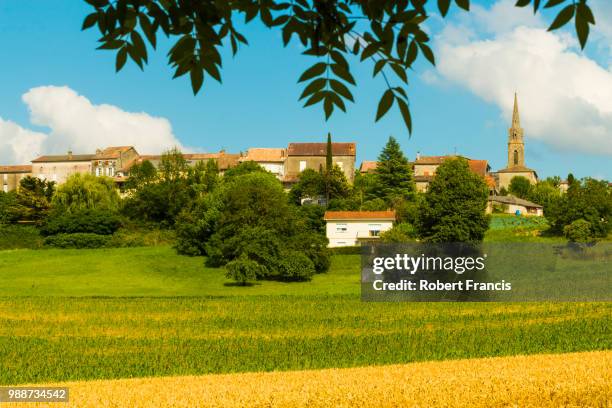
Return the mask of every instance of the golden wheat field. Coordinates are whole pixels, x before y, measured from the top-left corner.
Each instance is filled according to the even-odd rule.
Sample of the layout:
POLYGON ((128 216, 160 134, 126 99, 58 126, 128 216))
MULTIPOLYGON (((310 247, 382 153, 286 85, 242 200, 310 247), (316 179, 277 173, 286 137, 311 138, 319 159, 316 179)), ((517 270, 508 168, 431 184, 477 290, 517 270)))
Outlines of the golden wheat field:
MULTIPOLYGON (((93 381, 56 384, 70 387, 70 404, 57 403, 46 406, 95 407, 331 407, 609 407, 612 401, 611 389, 612 351, 504 357, 342 369, 172 377, 93 381)), ((19 404, 6 404, 5 407, 15 407, 19 404)), ((29 403, 28 407, 43 406, 29 403)))

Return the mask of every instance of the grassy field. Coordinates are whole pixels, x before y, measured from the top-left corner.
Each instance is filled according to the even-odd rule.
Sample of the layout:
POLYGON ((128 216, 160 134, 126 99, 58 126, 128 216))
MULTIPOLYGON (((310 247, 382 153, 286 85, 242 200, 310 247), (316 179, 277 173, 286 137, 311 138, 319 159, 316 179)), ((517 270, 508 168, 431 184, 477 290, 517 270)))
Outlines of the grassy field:
POLYGON ((0 384, 112 378, 347 367, 420 361, 523 354, 604 350, 612 347, 612 339, 609 335, 612 312, 611 303, 532 303, 528 304, 472 303, 364 303, 359 300, 359 257, 353 255, 335 256, 329 273, 316 276, 312 283, 292 283, 266 282, 250 287, 229 286, 221 270, 204 269, 202 259, 177 256, 171 249, 158 247, 129 249, 16 251, 0 252, 0 345, 0 384))
MULTIPOLYGON (((170 247, 148 247, 87 250, 0 250, 0 384, 46 383, 60 381, 210 374, 258 371, 296 370, 350 367, 409 363, 418 361, 605 350, 612 348, 612 303, 365 303, 360 301, 360 260, 358 255, 338 255, 333 257, 331 270, 307 283, 262 282, 248 287, 234 286, 220 269, 205 268, 203 257, 180 257, 170 247)), ((515 219, 508 218, 498 222, 503 235, 520 232, 515 219)))
MULTIPOLYGON (((75 382, 52 385, 69 387, 71 403, 63 405, 85 408, 97 408, 103 406, 138 408, 177 407, 335 407, 467 407, 471 408, 512 407, 556 408, 561 407, 607 407, 611 397, 609 368, 612 364, 612 352, 591 352, 548 355, 523 356, 406 364, 389 366, 265 373, 255 373, 75 382)), ((6 404, 7 407, 17 407, 17 404, 6 404)))

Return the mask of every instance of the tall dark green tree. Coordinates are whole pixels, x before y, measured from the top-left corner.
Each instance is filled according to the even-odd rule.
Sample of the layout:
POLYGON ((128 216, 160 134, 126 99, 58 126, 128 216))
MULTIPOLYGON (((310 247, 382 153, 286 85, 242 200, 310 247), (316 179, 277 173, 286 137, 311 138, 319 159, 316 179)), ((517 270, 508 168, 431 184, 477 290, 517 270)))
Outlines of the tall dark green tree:
POLYGON ((326 170, 328 170, 332 168, 333 164, 333 151, 332 146, 331 133, 328 133, 327 139, 326 154, 326 170))
POLYGON ((460 158, 446 160, 439 166, 419 209, 417 228, 420 238, 430 242, 481 242, 489 224, 489 217, 485 213, 488 196, 488 188, 482 177, 470 171, 467 160, 460 158))
POLYGON ((376 196, 385 200, 390 204, 395 200, 399 198, 409 200, 413 198, 416 191, 416 187, 414 182, 412 169, 407 159, 404 155, 397 140, 391 135, 388 141, 378 158, 378 162, 375 173, 377 177, 378 187, 374 192, 376 196))

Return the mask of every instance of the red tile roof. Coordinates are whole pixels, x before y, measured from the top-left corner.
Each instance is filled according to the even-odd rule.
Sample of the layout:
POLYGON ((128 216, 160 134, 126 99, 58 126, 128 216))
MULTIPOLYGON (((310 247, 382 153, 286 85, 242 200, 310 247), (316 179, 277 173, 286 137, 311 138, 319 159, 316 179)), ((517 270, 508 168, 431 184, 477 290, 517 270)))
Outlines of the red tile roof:
MULTIPOLYGON (((289 156, 326 156, 327 147, 327 143, 291 143, 288 145, 287 154, 289 156)), ((352 142, 348 143, 332 143, 332 156, 356 156, 356 144, 352 142)))
POLYGON ((377 167, 378 163, 377 161, 363 161, 360 166, 360 169, 359 169, 361 173, 367 173, 375 171, 377 167))
POLYGON ((281 148, 250 148, 245 156, 241 157, 240 161, 270 162, 283 162, 286 158, 287 154, 285 149, 281 148))
POLYGON ((369 220, 395 220, 395 211, 326 211, 324 217, 325 220, 362 220, 360 219, 369 220))
POLYGON ((9 166, 0 166, 0 173, 31 173, 32 169, 32 165, 13 165, 9 166))
POLYGON ((483 177, 487 176, 488 170, 488 164, 486 160, 469 160, 468 163, 471 171, 483 177))
POLYGON ((113 147, 108 147, 102 150, 98 153, 96 153, 96 159, 112 159, 119 158, 121 154, 128 151, 134 147, 132 146, 117 146, 113 147))

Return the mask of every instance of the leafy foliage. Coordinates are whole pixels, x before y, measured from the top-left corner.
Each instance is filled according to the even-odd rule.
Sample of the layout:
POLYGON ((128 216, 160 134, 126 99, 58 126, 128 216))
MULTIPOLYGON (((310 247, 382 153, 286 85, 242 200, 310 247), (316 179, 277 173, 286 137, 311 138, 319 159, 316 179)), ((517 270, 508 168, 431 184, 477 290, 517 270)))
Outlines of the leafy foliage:
POLYGON ((419 214, 417 227, 420 237, 431 242, 481 242, 489 224, 489 218, 485 213, 488 195, 488 188, 482 177, 470 171, 467 160, 460 158, 445 160, 437 169, 436 174, 429 187, 419 208, 419 214))
POLYGON ((558 234, 562 234, 567 226, 578 220, 583 220, 590 223, 590 231, 592 237, 606 237, 612 228, 610 221, 612 217, 612 190, 609 186, 607 181, 602 181, 589 178, 586 178, 581 181, 575 180, 571 183, 566 194, 561 195, 558 199, 552 201, 549 206, 545 210, 545 215, 551 225, 551 230, 558 234))
POLYGON ((89 174, 76 173, 68 177, 65 183, 59 186, 52 199, 52 204, 55 209, 65 212, 74 212, 86 209, 101 209, 113 211, 118 210, 120 198, 116 187, 113 180, 108 177, 99 177, 89 174))
POLYGON ((563 231, 565 236, 570 242, 575 243, 587 243, 593 241, 593 233, 591 223, 583 219, 579 219, 564 227, 563 231))
POLYGON ((523 199, 527 198, 530 192, 531 187, 531 183, 526 177, 520 176, 516 176, 511 179, 508 190, 511 194, 523 199))
POLYGON ((227 273, 236 276, 238 281, 257 279, 307 280, 316 272, 325 272, 329 267, 329 255, 326 248, 327 240, 322 234, 322 213, 317 210, 291 206, 280 182, 269 172, 257 170, 250 165, 243 163, 228 177, 224 177, 213 192, 196 201, 193 207, 181 213, 176 225, 177 231, 177 251, 191 255, 206 255, 208 266, 232 265, 227 273), (260 266, 254 268, 253 262, 260 266), (303 261, 304 255, 309 261, 303 261))
POLYGON ((172 226, 180 213, 199 197, 213 190, 218 182, 218 169, 216 161, 210 159, 205 163, 198 163, 194 166, 190 167, 180 151, 176 149, 171 149, 163 154, 157 170, 151 164, 145 161, 135 170, 136 177, 129 185, 130 196, 124 203, 122 211, 131 218, 157 223, 167 226, 172 226))
POLYGON ((392 136, 390 136, 387 143, 378 157, 378 161, 375 174, 378 186, 374 193, 378 197, 383 199, 389 204, 397 198, 408 199, 413 199, 416 189, 413 178, 413 171, 407 159, 404 155, 397 140, 392 136))
POLYGON ((61 233, 59 234, 50 236, 44 239, 44 246, 59 248, 89 249, 106 247, 112 237, 105 235, 101 235, 93 233, 61 233))
POLYGON ((19 189, 15 192, 10 192, 4 195, 0 202, 0 222, 13 222, 20 221, 41 222, 47 215, 51 206, 51 200, 55 190, 55 183, 50 181, 41 180, 30 176, 21 179, 19 189))
MULTIPOLYGON (((155 49, 159 32, 172 39, 173 45, 167 54, 168 62, 174 70, 174 78, 189 74, 194 94, 198 93, 207 77, 221 82, 222 48, 229 45, 234 56, 241 45, 248 45, 247 39, 236 27, 236 19, 241 18, 248 24, 258 18, 267 27, 280 29, 284 46, 295 40, 305 48, 304 54, 317 61, 303 72, 298 81, 306 85, 300 97, 305 107, 321 103, 327 120, 336 108, 346 112, 346 103, 355 101, 349 87, 357 85, 347 58, 351 55, 363 62, 367 60, 373 64, 373 76, 382 76, 387 87, 379 101, 376 116, 377 121, 396 105, 408 130, 412 132, 412 122, 407 91, 408 75, 420 53, 430 64, 435 64, 435 57, 429 45, 430 38, 422 28, 429 16, 427 7, 433 0, 410 0, 376 1, 362 0, 312 1, 242 0, 220 1, 212 0, 194 1, 172 0, 84 0, 93 7, 93 12, 83 19, 83 30, 96 26, 100 34, 98 49, 110 50, 116 53, 116 71, 122 70, 129 57, 141 70, 148 61, 149 46, 155 49), (392 74, 400 84, 393 84, 389 78, 392 74)), ((589 26, 596 22, 586 0, 549 0, 544 7, 563 7, 549 29, 558 29, 574 18, 577 34, 583 49, 588 38, 589 26)), ((438 0, 437 5, 441 14, 446 17, 451 5, 451 0, 438 0)), ((533 3, 535 12, 540 8, 540 0, 518 0, 517 6, 522 7, 533 3)), ((470 0, 455 0, 456 6, 469 11, 470 0)))
POLYGON ((417 237, 417 233, 416 229, 412 224, 406 223, 398 223, 389 230, 381 233, 380 238, 382 242, 391 243, 398 243, 411 242, 415 241, 417 237))
POLYGON ((106 209, 93 209, 85 208, 69 212, 55 212, 51 214, 41 228, 41 233, 46 236, 64 233, 93 233, 101 235, 110 235, 114 233, 121 227, 122 223, 120 218, 116 213, 106 209))

